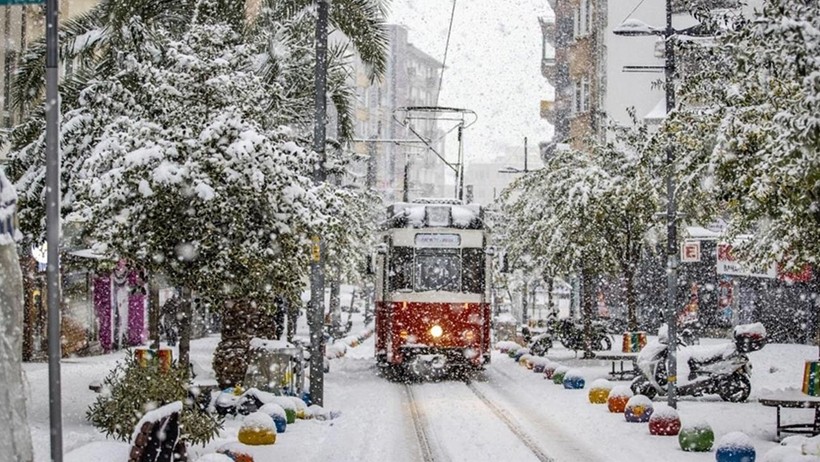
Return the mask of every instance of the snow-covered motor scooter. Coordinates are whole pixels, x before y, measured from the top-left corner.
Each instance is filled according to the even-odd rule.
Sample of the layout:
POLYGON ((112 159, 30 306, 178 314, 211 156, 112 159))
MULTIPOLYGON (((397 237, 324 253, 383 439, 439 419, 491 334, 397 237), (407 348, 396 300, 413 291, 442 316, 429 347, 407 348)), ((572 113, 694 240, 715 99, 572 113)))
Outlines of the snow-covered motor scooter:
MULTIPOLYGON (((734 342, 712 345, 678 346, 677 363, 677 391, 679 395, 700 396, 704 394, 718 394, 724 401, 739 402, 747 399, 751 391, 750 375, 752 366, 746 353, 761 349, 766 344, 766 330, 761 323, 736 326, 733 332, 734 342)), ((632 381, 631 388, 635 394, 642 394, 652 398, 658 394, 664 395, 667 391, 667 329, 664 325, 658 333, 658 341, 654 341, 644 347, 638 356, 636 363, 641 374, 632 381)))

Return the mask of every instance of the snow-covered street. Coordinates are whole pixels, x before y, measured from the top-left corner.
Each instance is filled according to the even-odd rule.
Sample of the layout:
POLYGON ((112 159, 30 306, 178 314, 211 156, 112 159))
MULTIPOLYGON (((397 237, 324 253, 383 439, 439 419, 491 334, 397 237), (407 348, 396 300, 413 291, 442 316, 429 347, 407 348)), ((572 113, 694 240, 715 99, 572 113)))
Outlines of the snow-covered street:
MULTIPOLYGON (((326 377, 325 408, 342 412, 340 417, 328 421, 300 420, 289 426, 273 446, 243 447, 259 462, 282 460, 301 461, 418 461, 422 460, 527 461, 714 461, 714 452, 698 453, 681 451, 676 437, 651 436, 646 424, 626 423, 623 414, 609 413, 606 405, 589 404, 588 389, 569 390, 520 365, 495 349, 491 366, 467 383, 460 381, 397 383, 380 376, 373 357, 373 336, 341 358, 331 360, 331 371, 326 377)), ((759 457, 775 446, 775 409, 762 406, 756 398, 770 390, 800 386, 804 361, 816 357, 817 348, 803 345, 771 344, 750 355, 754 368, 752 397, 746 403, 728 403, 713 395, 697 398, 682 397, 678 407, 682 421, 707 421, 713 428, 716 439, 731 431, 742 431, 752 438, 759 457)), ((90 443, 106 439, 85 420, 85 412, 97 395, 87 387, 91 381, 102 379, 123 353, 65 360, 62 365, 64 439, 68 462, 112 461, 111 443, 99 450, 77 450, 90 443)), ((24 367, 30 392, 28 405, 37 461, 48 461, 48 403, 46 363, 26 363, 24 367)), ((610 366, 606 361, 576 359, 574 353, 558 346, 547 356, 582 372, 588 384, 594 379, 606 376, 610 366)), ((211 354, 219 340, 218 335, 193 341, 193 362, 200 379, 211 377, 211 354)), ((236 445, 241 417, 228 419, 218 439, 203 447, 189 448, 194 460, 227 444, 236 445)), ((814 417, 812 410, 785 410, 783 419, 809 421, 814 417)), ((704 339, 704 343, 728 342, 722 339, 704 339)), ((364 330, 359 318, 352 331, 364 330)), ((655 398, 655 405, 663 405, 664 398, 655 398)))

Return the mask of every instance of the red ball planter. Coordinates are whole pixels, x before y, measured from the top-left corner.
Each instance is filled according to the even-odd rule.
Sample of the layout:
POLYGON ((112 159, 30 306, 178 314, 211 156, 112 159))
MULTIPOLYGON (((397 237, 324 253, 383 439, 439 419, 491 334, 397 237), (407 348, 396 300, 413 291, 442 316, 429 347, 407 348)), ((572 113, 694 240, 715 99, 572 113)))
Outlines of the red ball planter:
POLYGON ((675 436, 680 432, 681 424, 679 417, 666 415, 657 415, 653 414, 649 420, 649 430, 651 435, 666 436, 675 436))
POLYGON ((544 367, 544 372, 545 378, 551 380, 556 369, 559 367, 554 364, 549 364, 544 367))

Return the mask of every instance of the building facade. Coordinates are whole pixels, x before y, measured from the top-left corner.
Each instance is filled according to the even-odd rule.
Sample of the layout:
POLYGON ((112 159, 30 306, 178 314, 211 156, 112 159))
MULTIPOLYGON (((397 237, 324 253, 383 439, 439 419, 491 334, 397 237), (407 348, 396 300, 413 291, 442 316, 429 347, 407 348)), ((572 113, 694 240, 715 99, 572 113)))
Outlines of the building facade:
POLYGON ((436 105, 441 63, 410 43, 407 28, 397 25, 388 25, 388 33, 390 41, 387 71, 380 81, 371 82, 364 67, 359 60, 355 66, 354 81, 357 97, 354 113, 356 139, 353 148, 367 160, 354 167, 347 181, 374 188, 386 202, 391 202, 422 197, 451 196, 444 188, 445 165, 430 148, 444 156, 443 134, 431 117, 417 118, 401 109, 411 107, 431 107, 436 105))

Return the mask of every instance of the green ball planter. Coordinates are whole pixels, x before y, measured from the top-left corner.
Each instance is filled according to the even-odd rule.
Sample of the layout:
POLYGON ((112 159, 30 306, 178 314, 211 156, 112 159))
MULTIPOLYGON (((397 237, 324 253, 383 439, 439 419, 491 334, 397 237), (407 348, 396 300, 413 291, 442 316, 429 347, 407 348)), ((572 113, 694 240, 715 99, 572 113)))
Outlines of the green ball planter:
POLYGON ((559 385, 564 385, 564 377, 567 373, 568 369, 564 366, 562 366, 554 370, 556 371, 552 373, 552 383, 559 385))
POLYGON ((707 424, 706 426, 682 427, 678 434, 678 438, 680 446, 683 451, 700 452, 705 452, 710 451, 714 443, 715 437, 711 428, 707 424))

